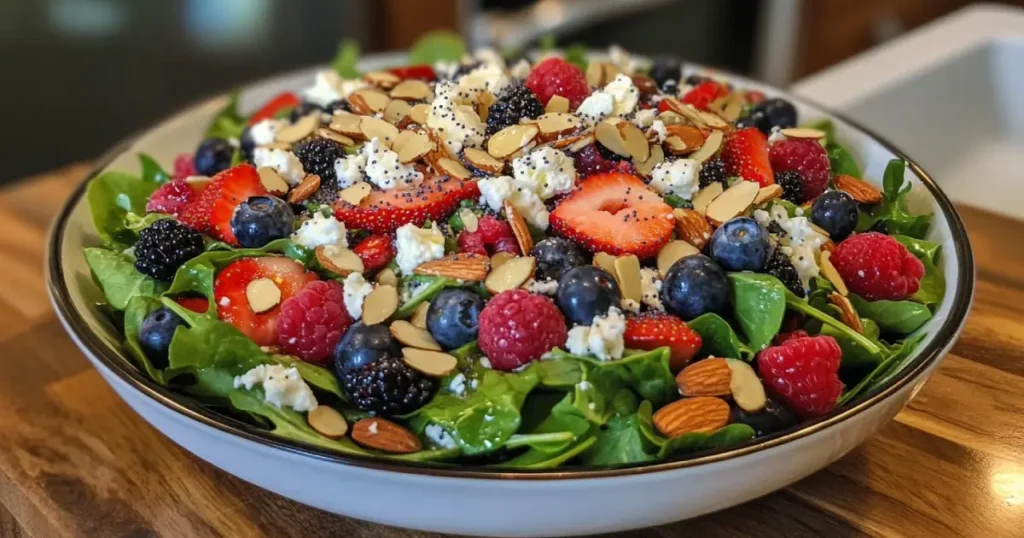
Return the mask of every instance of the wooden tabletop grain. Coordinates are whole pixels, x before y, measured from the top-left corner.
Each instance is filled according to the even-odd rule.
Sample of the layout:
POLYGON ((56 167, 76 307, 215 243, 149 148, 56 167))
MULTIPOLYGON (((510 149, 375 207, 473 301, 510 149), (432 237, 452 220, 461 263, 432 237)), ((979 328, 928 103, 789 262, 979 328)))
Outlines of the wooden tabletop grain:
MULTIPOLYGON (((70 340, 55 317, 45 293, 42 269, 47 227, 69 193, 89 169, 84 163, 28 179, 0 191, 0 537, 215 536, 319 537, 324 536, 429 536, 338 517, 312 509, 249 485, 193 457, 154 430, 117 398, 70 340)), ((1024 536, 1024 246, 1024 223, 966 207, 960 207, 973 243, 978 269, 976 301, 960 340, 916 400, 879 434, 830 467, 783 490, 737 507, 690 521, 616 536, 976 536, 988 538, 1024 536)))

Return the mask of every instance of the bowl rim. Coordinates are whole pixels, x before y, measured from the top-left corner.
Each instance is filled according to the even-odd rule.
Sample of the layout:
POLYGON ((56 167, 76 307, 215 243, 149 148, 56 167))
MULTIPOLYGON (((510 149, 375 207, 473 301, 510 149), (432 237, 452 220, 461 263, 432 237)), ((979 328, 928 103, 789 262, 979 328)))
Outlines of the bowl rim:
MULTIPOLYGON (((873 391, 860 402, 764 437, 754 439, 737 447, 699 452, 683 459, 611 467, 601 466, 528 470, 514 470, 476 465, 396 461, 368 456, 347 455, 299 441, 291 440, 215 412, 150 380, 90 330, 83 316, 72 304, 68 284, 61 269, 64 232, 71 214, 83 196, 87 185, 113 161, 132 147, 135 140, 172 119, 224 98, 226 93, 196 102, 122 140, 102 155, 67 199, 50 227, 44 261, 47 290, 56 312, 75 342, 122 382, 171 411, 226 434, 294 455, 372 470, 454 479, 541 481, 635 476, 681 469, 733 459, 770 449, 820 432, 863 413, 899 391, 941 358, 963 327, 973 298, 975 282, 975 268, 972 250, 966 228, 952 202, 923 168, 888 140, 860 123, 800 95, 730 72, 687 63, 688 67, 697 67, 732 80, 766 88, 776 95, 816 109, 825 116, 842 122, 872 139, 898 158, 903 159, 928 190, 949 226, 957 261, 958 276, 948 317, 935 331, 935 336, 889 384, 873 391)), ((245 84, 243 88, 299 74, 307 69, 298 69, 245 84)))

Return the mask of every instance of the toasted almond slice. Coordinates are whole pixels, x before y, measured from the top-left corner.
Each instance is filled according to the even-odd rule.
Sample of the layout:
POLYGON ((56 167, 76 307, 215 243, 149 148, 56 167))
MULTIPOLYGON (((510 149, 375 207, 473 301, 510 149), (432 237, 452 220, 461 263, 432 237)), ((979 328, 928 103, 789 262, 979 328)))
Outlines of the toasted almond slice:
POLYGON ((430 304, 427 300, 418 305, 410 317, 410 323, 415 326, 421 329, 427 329, 427 315, 429 310, 430 304))
POLYGON ((375 282, 378 284, 396 286, 397 288, 398 280, 397 276, 391 268, 385 267, 378 272, 375 278, 375 282))
POLYGON ((413 453, 422 449, 422 444, 418 437, 400 425, 385 419, 374 417, 360 420, 353 425, 351 434, 352 440, 360 446, 385 452, 399 454, 413 453))
POLYGON ((393 99, 399 99, 409 101, 417 101, 429 99, 431 91, 429 86, 425 81, 414 79, 409 79, 401 82, 392 88, 390 95, 393 99))
POLYGON ((266 167, 259 167, 257 170, 261 183, 269 193, 279 196, 288 192, 289 188, 288 184, 274 168, 266 167))
POLYGON ((714 182, 699 191, 693 198, 692 202, 694 210, 702 214, 706 214, 706 210, 709 204, 720 195, 721 195, 724 190, 723 185, 719 182, 714 182))
POLYGON ((271 278, 258 278, 249 282, 246 288, 246 297, 250 308, 254 313, 258 314, 266 312, 272 309, 280 303, 282 295, 280 290, 271 278))
MULTIPOLYGON (((426 134, 420 133, 414 133, 404 144, 398 152, 399 160, 403 163, 408 163, 413 162, 425 156, 433 149, 433 145, 430 139, 426 134)), ((410 131, 402 131, 404 133, 410 131)))
MULTIPOLYGON (((428 376, 437 378, 445 376, 454 371, 458 365, 457 359, 453 355, 436 350, 430 350, 411 347, 406 347, 402 349, 403 359, 406 365, 428 376)), ((408 325, 414 329, 416 328, 408 325)))
POLYGON ((297 142, 309 136, 319 127, 321 114, 320 112, 313 112, 299 119, 294 123, 278 130, 276 134, 276 140, 279 142, 292 143, 297 142))
POLYGON ((881 202, 883 197, 881 192, 872 185, 858 178, 852 176, 841 174, 837 174, 833 180, 833 182, 836 188, 847 193, 856 201, 860 203, 872 204, 881 202))
POLYGON ((383 120, 373 117, 363 117, 360 125, 363 135, 367 140, 377 138, 385 145, 389 147, 399 134, 399 130, 393 125, 383 120))
POLYGON ((629 299, 639 303, 642 299, 642 292, 640 266, 639 259, 634 255, 628 255, 617 257, 614 263, 616 271, 615 275, 619 284, 620 290, 624 299, 629 299))
POLYGON ((413 270, 414 274, 441 276, 468 281, 482 281, 487 277, 489 262, 489 258, 478 254, 468 254, 460 253, 420 264, 413 270))
POLYGON ((359 205, 365 198, 371 194, 372 188, 370 184, 360 181, 344 189, 339 192, 339 197, 346 202, 353 205, 359 205))
POLYGON ((388 95, 376 89, 365 88, 352 93, 348 98, 350 106, 353 112, 365 115, 371 115, 375 113, 384 111, 391 99, 388 95))
POLYGON ((322 268, 334 274, 341 276, 346 276, 354 272, 364 272, 364 266, 361 258, 349 249, 333 245, 323 245, 317 247, 314 252, 317 259, 322 268))
POLYGON ((389 328, 391 334, 402 344, 413 348, 440 351, 441 347, 431 334, 426 329, 418 327, 408 321, 402 320, 397 320, 392 322, 389 328))
POLYGON ((624 122, 618 125, 619 130, 623 138, 625 146, 629 154, 634 160, 645 161, 650 157, 650 146, 644 133, 635 125, 629 122, 624 122))
POLYGON ((260 146, 267 149, 271 149, 290 150, 293 144, 289 142, 284 142, 279 141, 260 146))
POLYGON ((503 202, 503 210, 515 236, 521 252, 527 254, 531 252, 534 243, 528 227, 524 219, 510 202, 507 200, 503 202))
POLYGON ((594 138, 592 134, 588 134, 586 135, 582 135, 578 137, 567 139, 573 142, 567 146, 570 153, 574 153, 579 151, 588 145, 592 144, 594 142, 594 138))
POLYGON ((833 285, 838 293, 844 297, 849 295, 847 286, 838 272, 830 260, 831 255, 831 251, 821 251, 819 259, 820 272, 833 285))
POLYGON ((394 286, 386 285, 378 285, 374 289, 364 300, 362 316, 362 320, 365 325, 372 325, 384 322, 396 311, 399 302, 399 298, 397 290, 394 286))
POLYGON ((826 137, 826 133, 822 130, 811 128, 802 128, 799 127, 795 128, 786 128, 781 130, 782 134, 789 138, 816 139, 822 139, 826 137))
POLYGON ((361 127, 362 116, 346 113, 337 113, 332 118, 329 128, 334 131, 351 138, 354 140, 363 140, 364 136, 361 127))
POLYGON ((387 106, 384 111, 384 120, 396 126, 398 126, 406 117, 411 109, 411 107, 407 102, 400 100, 392 100, 387 106))
POLYGON ((433 149, 427 158, 428 162, 435 162, 441 158, 445 158, 456 159, 456 156, 452 155, 447 145, 442 137, 435 131, 426 127, 424 131, 431 140, 433 149))
POLYGON ((471 175, 470 172, 459 162, 455 160, 446 158, 443 158, 438 160, 439 171, 450 177, 462 180, 470 179, 471 175))
POLYGON ((515 254, 505 251, 494 253, 490 261, 491 270, 493 271, 508 261, 517 257, 515 254))
POLYGON ((485 151, 475 148, 465 148, 463 154, 465 159, 470 165, 479 170, 491 174, 500 174, 504 169, 505 163, 493 157, 485 151))
POLYGON ((430 109, 430 105, 426 104, 417 104, 410 109, 409 116, 416 124, 422 125, 426 125, 430 109))
POLYGON ((840 310, 840 320, 846 325, 859 334, 864 334, 864 329, 859 316, 849 299, 847 297, 836 292, 832 292, 829 296, 829 302, 835 306, 840 310))
POLYGON ((629 158, 631 155, 626 145, 625 140, 616 123, 611 122, 606 119, 598 123, 594 132, 597 142, 609 150, 623 157, 629 158))
POLYGON ((316 130, 316 135, 320 137, 332 140, 344 146, 354 146, 356 142, 349 137, 327 128, 322 127, 316 130))
POLYGON ((573 132, 581 127, 581 121, 577 116, 567 113, 547 113, 540 116, 536 121, 543 139, 552 139, 559 136, 573 132))
POLYGON ((754 200, 753 205, 759 205, 776 199, 781 197, 783 191, 781 186, 777 184, 773 184, 760 189, 754 200))
POLYGON ((549 100, 545 108, 546 113, 565 113, 569 111, 570 103, 566 98, 559 95, 554 95, 549 100))
POLYGON ((208 176, 197 175, 193 175, 187 177, 184 181, 195 189, 201 190, 207 186, 212 180, 212 178, 208 176))
POLYGON ((730 416, 730 409, 728 404, 725 400, 715 397, 695 397, 678 400, 667 405, 658 410, 652 417, 652 421, 656 429, 664 436, 670 438, 676 437, 693 432, 712 432, 728 424, 730 416))
POLYGON ((709 204, 706 211, 707 218, 716 226, 720 226, 729 220, 744 213, 752 204, 760 189, 757 183, 749 181, 740 181, 725 191, 709 204))
POLYGON ((419 134, 417 131, 409 130, 400 130, 399 134, 392 143, 391 147, 392 151, 400 154, 405 145, 419 134))
POLYGON ((348 426, 347 422, 342 414, 332 407, 325 405, 319 405, 307 414, 307 421, 310 427, 322 435, 331 439, 340 439, 348 432, 348 426))
POLYGON ((490 155, 497 159, 505 159, 529 145, 536 138, 539 133, 539 127, 535 124, 516 124, 505 128, 493 135, 487 142, 487 150, 490 155))
POLYGON ((743 109, 744 104, 743 104, 742 100, 730 99, 723 110, 721 115, 723 119, 730 122, 734 122, 739 119, 743 109))
POLYGON ((705 161, 715 155, 721 147, 723 141, 724 135, 722 131, 712 131, 701 147, 695 152, 689 156, 689 158, 701 162, 705 161))
POLYGON ((603 86, 604 80, 603 81, 604 71, 600 62, 593 61, 588 63, 585 75, 588 85, 593 86, 603 86))
POLYGON ((669 136, 677 136, 685 146, 684 153, 691 153, 705 144, 705 138, 703 132, 698 128, 688 125, 666 125, 666 131, 669 136))
POLYGON ((721 114, 729 100, 729 95, 726 95, 713 100, 707 107, 707 109, 717 114, 721 114))
POLYGON ((616 272, 615 263, 616 257, 606 252, 597 252, 594 256, 593 264, 605 271, 614 278, 616 272))
POLYGON ((515 257, 502 264, 488 275, 484 282, 485 288, 494 295, 508 290, 519 288, 528 280, 533 276, 535 269, 535 258, 527 256, 525 257, 515 257))
POLYGON ((686 145, 686 144, 680 137, 673 135, 667 136, 664 141, 664 145, 670 155, 685 155, 694 151, 695 148, 686 145))
POLYGON ((648 178, 652 173, 654 168, 665 160, 665 153, 660 144, 650 145, 650 155, 648 159, 642 162, 633 161, 635 167, 638 173, 648 178))
POLYGON ((673 240, 662 247, 657 256, 656 261, 658 271, 662 278, 666 277, 669 270, 676 261, 690 255, 700 254, 700 250, 684 240, 673 240))
POLYGON ((487 121, 490 106, 497 100, 494 94, 489 91, 484 91, 477 95, 477 114, 483 122, 487 121))
POLYGON ((364 75, 364 80, 369 83, 381 88, 388 89, 395 87, 401 80, 398 76, 386 71, 374 71, 364 75))
POLYGON ((731 371, 730 390, 733 400, 737 406, 745 411, 753 413, 761 411, 767 403, 767 399, 763 384, 757 374, 750 365, 740 360, 730 358, 725 360, 731 371))
POLYGON ((458 212, 464 228, 468 232, 472 233, 477 231, 479 223, 479 220, 476 214, 469 208, 463 208, 458 212))
POLYGON ((289 204, 298 204, 308 199, 320 188, 321 180, 320 176, 315 174, 309 174, 293 189, 288 193, 287 200, 289 204))
POLYGON ((672 211, 676 221, 676 231, 678 238, 687 242, 701 250, 710 240, 714 231, 706 216, 692 209, 677 208, 672 211))
POLYGON ((713 129, 725 129, 730 127, 730 124, 717 114, 696 109, 693 109, 696 113, 706 125, 713 129))
POLYGON ((676 125, 680 125, 686 123, 685 118, 681 115, 671 110, 666 110, 658 114, 657 119, 663 122, 667 126, 676 125))

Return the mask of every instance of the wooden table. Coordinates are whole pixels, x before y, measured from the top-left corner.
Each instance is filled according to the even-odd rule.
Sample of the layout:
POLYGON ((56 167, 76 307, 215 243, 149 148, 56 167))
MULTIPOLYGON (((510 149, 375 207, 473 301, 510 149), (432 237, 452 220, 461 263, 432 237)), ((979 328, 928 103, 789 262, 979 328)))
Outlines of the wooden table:
MULTIPOLYGON (((0 190, 0 362, 0 536, 170 536, 255 536, 311 538, 321 536, 426 536, 330 515, 251 486, 197 459, 155 431, 116 397, 69 339, 54 315, 45 292, 42 271, 47 227, 68 194, 89 168, 81 163, 0 190)), ((960 341, 918 397, 881 433, 832 466, 784 490, 747 504, 694 520, 621 536, 967 536, 996 537, 1024 536, 1024 268, 1024 224, 964 206, 961 210, 971 236, 978 265, 977 300, 960 341)))

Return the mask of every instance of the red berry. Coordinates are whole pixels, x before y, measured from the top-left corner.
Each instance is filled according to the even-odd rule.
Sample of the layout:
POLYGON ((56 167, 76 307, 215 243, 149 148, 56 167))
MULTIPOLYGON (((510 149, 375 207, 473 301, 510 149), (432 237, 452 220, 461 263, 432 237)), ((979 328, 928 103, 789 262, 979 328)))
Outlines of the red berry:
POLYGON ((494 253, 505 252, 516 255, 520 255, 520 249, 518 241, 515 237, 502 237, 492 245, 492 249, 494 253))
POLYGON ((285 110, 297 107, 300 103, 298 96, 292 92, 283 92, 273 98, 249 118, 248 122, 249 126, 262 120, 273 118, 279 113, 285 110))
POLYGON ((701 349, 702 341, 700 334, 693 330, 681 319, 670 314, 656 313, 650 313, 627 317, 624 338, 625 346, 630 349, 652 350, 667 346, 671 351, 670 365, 673 372, 681 370, 697 353, 701 349))
POLYGON ((889 236, 878 232, 868 232, 853 235, 838 244, 832 254, 830 260, 850 290, 870 301, 881 300, 902 300, 918 291, 920 280, 924 275, 925 269, 921 261, 908 251, 905 246, 889 236))
POLYGON ((701 110, 707 110, 711 102, 729 93, 728 88, 716 82, 708 80, 699 84, 688 92, 682 97, 681 101, 701 110))
POLYGON ((196 173, 193 162, 193 155, 190 153, 182 153, 175 158, 174 165, 173 179, 181 179, 183 180, 190 176, 196 175, 196 173))
POLYGON ((478 218, 478 230, 485 244, 492 245, 502 238, 507 237, 515 237, 511 227, 507 221, 501 220, 489 215, 478 218))
POLYGON ((577 172, 579 178, 584 178, 589 176, 612 171, 617 163, 604 157, 595 144, 589 144, 574 154, 574 166, 577 172))
POLYGON ((277 327, 277 342, 286 352, 309 362, 320 363, 332 356, 335 346, 352 322, 344 304, 344 294, 342 285, 336 281, 310 281, 296 294, 281 303, 277 327))
POLYGON ((459 234, 457 241, 459 247, 459 251, 463 253, 472 253, 484 255, 488 255, 482 233, 478 230, 477 232, 472 232, 464 231, 459 234))
POLYGON ((795 171, 799 173, 803 182, 802 196, 806 200, 812 200, 822 193, 827 186, 830 176, 830 162, 826 151, 817 140, 807 139, 785 139, 771 145, 769 153, 771 167, 774 172, 787 171, 795 171))
POLYGON ((238 205, 253 196, 261 196, 269 194, 260 179, 255 167, 249 164, 241 164, 216 174, 209 183, 199 194, 197 198, 180 212, 178 220, 201 233, 207 233, 215 238, 236 246, 238 243, 231 226, 230 221, 238 205))
POLYGON ((358 205, 353 205, 340 199, 335 204, 336 218, 352 229, 361 229, 380 234, 392 233, 404 224, 413 223, 419 225, 428 219, 436 221, 442 220, 454 211, 461 200, 479 198, 480 194, 475 181, 463 181, 434 176, 426 178, 419 186, 408 189, 375 190, 358 205))
POLYGON ((525 86, 533 92, 541 103, 546 105, 552 96, 559 95, 569 100, 571 110, 576 110, 590 93, 585 74, 576 66, 561 58, 553 57, 540 62, 536 65, 525 80, 525 86))
POLYGON ((838 343, 830 335, 789 339, 780 345, 763 349, 758 356, 758 371, 766 385, 776 393, 801 417, 823 416, 833 408, 843 389, 843 385, 838 376, 842 353, 838 343))
POLYGON ((751 90, 746 92, 746 100, 748 103, 755 104, 759 103, 765 100, 766 96, 763 92, 755 90, 751 90))
POLYGON ((536 360, 553 348, 564 345, 567 338, 567 327, 561 312, 549 298, 517 289, 503 292, 493 297, 479 314, 479 346, 495 369, 510 371, 536 360))
POLYGON ((790 340, 798 338, 805 338, 811 336, 805 330, 797 329, 789 332, 781 332, 776 335, 774 339, 776 345, 780 345, 790 340))
POLYGON ((178 216, 185 207, 198 197, 198 191, 191 185, 182 179, 172 179, 172 180, 160 186, 150 197, 145 208, 147 212, 156 212, 178 216))
POLYGON ((249 284, 256 279, 265 278, 272 280, 281 293, 281 301, 286 300, 296 294, 309 282, 317 279, 316 274, 308 271, 295 261, 282 257, 263 257, 261 258, 244 258, 231 263, 218 273, 214 282, 214 295, 217 306, 218 317, 234 326, 259 345, 268 346, 277 343, 277 321, 280 311, 280 304, 262 313, 255 313, 250 306, 246 292, 249 284))
POLYGON ((755 127, 747 127, 730 133, 726 138, 720 153, 720 157, 725 166, 726 176, 739 176, 746 180, 756 182, 764 187, 775 183, 774 178, 772 164, 769 158, 769 149, 766 136, 755 127))
POLYGON ((185 308, 197 313, 204 314, 209 310, 209 303, 206 297, 179 297, 174 299, 174 301, 185 308))
POLYGON ((416 65, 392 68, 388 71, 403 80, 410 79, 418 79, 428 81, 432 81, 436 79, 436 74, 431 65, 427 64, 416 65))
POLYGON ((396 251, 390 235, 381 235, 370 235, 358 243, 352 250, 362 260, 364 267, 364 272, 372 272, 384 267, 395 257, 396 251))

